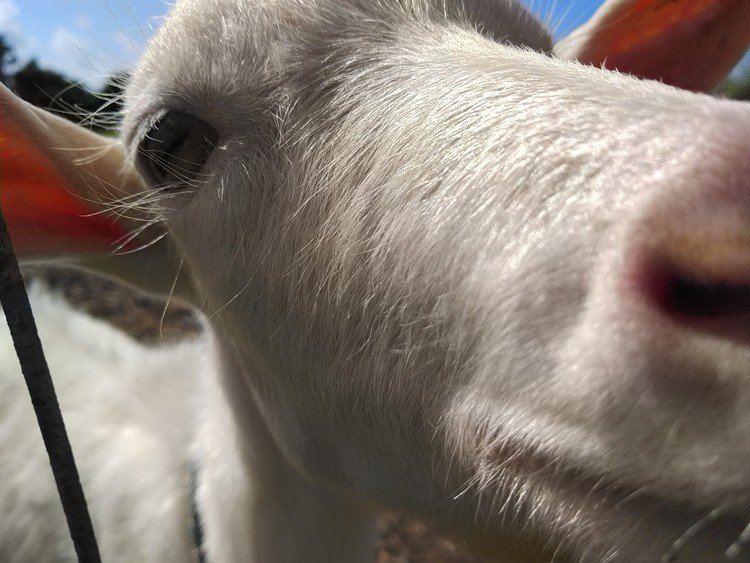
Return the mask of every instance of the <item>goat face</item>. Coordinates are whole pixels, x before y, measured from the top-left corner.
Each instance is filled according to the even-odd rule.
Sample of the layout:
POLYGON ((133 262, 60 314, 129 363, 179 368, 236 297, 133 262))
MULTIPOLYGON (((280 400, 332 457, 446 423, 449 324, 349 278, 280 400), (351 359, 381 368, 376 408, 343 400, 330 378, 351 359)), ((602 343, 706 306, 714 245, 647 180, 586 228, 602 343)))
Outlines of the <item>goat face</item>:
MULTIPOLYGON (((540 538, 550 550, 585 545, 598 555, 655 549, 658 555, 704 513, 719 508, 727 519, 748 514, 750 402, 746 291, 750 216, 750 111, 745 107, 552 59, 547 35, 516 5, 499 4, 492 20, 471 5, 442 13, 443 3, 314 3, 201 1, 180 3, 152 44, 129 89, 125 137, 195 278, 219 331, 242 367, 231 385, 255 401, 284 455, 307 474, 467 528, 470 533, 495 539, 520 538, 522 544, 540 538), (693 291, 701 311, 680 302, 680 293, 693 291), (721 301, 726 298, 738 306, 727 319, 721 301), (193 172, 179 159, 206 161, 193 172)), ((729 538, 741 529, 725 522, 729 538)))
POLYGON ((750 505, 750 330, 750 159, 750 107, 554 58, 547 33, 514 2, 270 1, 191 0, 179 2, 153 42, 129 85, 123 134, 127 150, 148 184, 143 201, 168 226, 234 369, 225 377, 238 416, 256 408, 287 459, 307 476, 419 513, 499 554, 515 549, 514 557, 562 554, 575 558, 659 559, 676 548, 692 559, 720 554, 742 532, 750 505))

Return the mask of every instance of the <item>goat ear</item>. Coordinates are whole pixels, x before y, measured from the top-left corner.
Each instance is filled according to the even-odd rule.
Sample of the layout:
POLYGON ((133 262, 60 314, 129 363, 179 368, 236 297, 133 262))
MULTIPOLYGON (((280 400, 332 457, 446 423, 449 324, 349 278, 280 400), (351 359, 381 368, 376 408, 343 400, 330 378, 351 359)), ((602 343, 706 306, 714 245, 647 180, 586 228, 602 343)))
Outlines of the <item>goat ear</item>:
POLYGON ((0 86, 0 202, 13 241, 20 256, 99 251, 112 251, 117 245, 126 243, 129 232, 134 225, 107 212, 108 204, 143 189, 136 173, 126 165, 121 145, 113 139, 106 138, 33 106, 14 96, 7 88, 0 86))
POLYGON ((113 276, 146 290, 158 293, 174 293, 190 299, 193 293, 188 276, 182 275, 179 284, 175 277, 183 262, 161 224, 142 229, 145 217, 137 217, 137 209, 129 210, 127 217, 111 211, 112 204, 142 191, 143 185, 137 172, 127 163, 122 146, 117 140, 99 135, 22 101, 0 84, 0 202, 14 246, 20 259, 48 258, 61 259, 113 276))
POLYGON ((582 63, 605 67, 644 78, 657 80, 682 88, 695 91, 708 91, 715 87, 731 70, 747 50, 750 43, 750 2, 742 0, 610 0, 603 4, 591 19, 555 47, 555 54, 562 58, 578 59, 582 63))

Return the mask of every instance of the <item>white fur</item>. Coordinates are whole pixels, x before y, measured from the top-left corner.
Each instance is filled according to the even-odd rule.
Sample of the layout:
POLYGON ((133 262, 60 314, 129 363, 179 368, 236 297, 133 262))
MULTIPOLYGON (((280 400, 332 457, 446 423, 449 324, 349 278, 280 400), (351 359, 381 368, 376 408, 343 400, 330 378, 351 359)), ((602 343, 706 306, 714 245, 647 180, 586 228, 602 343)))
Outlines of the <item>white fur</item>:
MULTIPOLYGON (((332 496, 344 507, 349 505, 344 497, 309 484, 279 462, 275 447, 266 441, 259 421, 254 451, 244 450, 219 383, 209 334, 182 342, 151 347, 136 342, 107 323, 82 314, 39 281, 30 286, 30 298, 53 377, 104 561, 123 562, 185 562, 197 559, 190 494, 194 494, 203 532, 202 546, 211 561, 275 560, 288 551, 290 560, 301 552, 313 558, 317 550, 343 550, 361 535, 357 508, 337 514, 338 506, 322 512, 332 496), (283 530, 297 517, 299 529, 310 534, 290 542, 283 530), (253 537, 259 534, 274 547, 272 553, 257 551, 253 537), (326 525, 310 526, 310 520, 327 519, 333 537, 325 537, 326 525), (260 509, 262 522, 247 518, 260 509), (247 475, 252 466, 253 480, 247 475)), ((6 511, 0 522, 0 560, 9 562, 76 561, 48 462, 9 333, 0 333, 0 475, 0 503, 6 511)), ((371 544, 373 537, 355 543, 348 549, 356 551, 371 544)))
MULTIPOLYGON (((107 324, 80 313, 38 283, 31 286, 30 295, 44 346, 94 519, 99 541, 107 561, 188 561, 191 555, 188 464, 191 444, 195 442, 195 408, 202 378, 210 378, 213 371, 205 341, 201 339, 174 345, 146 348, 107 324)), ((0 543, 0 561, 74 561, 74 555, 41 437, 10 338, 5 328, 0 339, 0 410, 3 419, 0 428, 0 468, 3 475, 0 498, 5 513, 0 521, 0 537, 9 539, 0 543)))
POLYGON ((588 560, 659 560, 694 523, 716 508, 720 518, 686 538, 678 552, 688 560, 715 559, 738 536, 750 514, 750 388, 747 384, 750 350, 746 345, 672 321, 642 302, 631 287, 631 258, 643 249, 679 258, 681 267, 705 264, 693 242, 715 249, 747 239, 750 210, 750 110, 745 106, 551 58, 549 39, 516 3, 497 0, 489 16, 480 2, 404 1, 185 0, 178 3, 146 54, 128 89, 123 139, 134 161, 140 140, 162 110, 191 112, 216 127, 221 141, 202 170, 202 182, 173 193, 155 210, 169 229, 194 283, 193 301, 211 317, 226 400, 206 409, 205 433, 218 415, 237 431, 228 450, 208 437, 206 459, 234 459, 201 484, 211 561, 352 561, 368 559, 373 501, 411 511, 509 560, 559 557, 588 560))

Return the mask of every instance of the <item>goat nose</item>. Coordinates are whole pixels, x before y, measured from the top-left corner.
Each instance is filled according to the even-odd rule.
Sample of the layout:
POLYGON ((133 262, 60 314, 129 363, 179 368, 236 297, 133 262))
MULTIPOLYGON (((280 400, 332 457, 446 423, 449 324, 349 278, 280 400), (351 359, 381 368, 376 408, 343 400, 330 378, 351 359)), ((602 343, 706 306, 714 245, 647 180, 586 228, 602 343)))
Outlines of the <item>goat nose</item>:
POLYGON ((660 213, 661 221, 652 220, 646 231, 649 235, 633 256, 630 271, 638 294, 650 309, 686 330, 708 335, 750 347, 750 184, 747 177, 740 180, 744 185, 715 190, 712 199, 710 190, 701 190, 706 197, 687 197, 685 202, 675 205, 674 214, 660 213))

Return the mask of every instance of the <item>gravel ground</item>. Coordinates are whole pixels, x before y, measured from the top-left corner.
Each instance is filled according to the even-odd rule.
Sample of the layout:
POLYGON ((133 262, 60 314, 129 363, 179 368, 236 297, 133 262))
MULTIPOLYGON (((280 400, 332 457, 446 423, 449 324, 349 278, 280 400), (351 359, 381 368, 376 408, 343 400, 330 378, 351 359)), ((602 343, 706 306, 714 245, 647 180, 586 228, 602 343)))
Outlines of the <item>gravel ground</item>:
MULTIPOLYGON (((140 293, 132 289, 107 279, 72 269, 47 266, 25 267, 24 273, 27 280, 41 279, 49 286, 60 291, 70 302, 95 317, 105 319, 144 343, 155 345, 165 340, 172 341, 201 332, 201 325, 191 308, 173 301, 164 311, 164 301, 140 293)), ((454 543, 436 534, 421 522, 395 513, 388 512, 381 515, 378 521, 379 538, 374 558, 375 563, 483 563, 481 559, 464 554, 454 543)))

